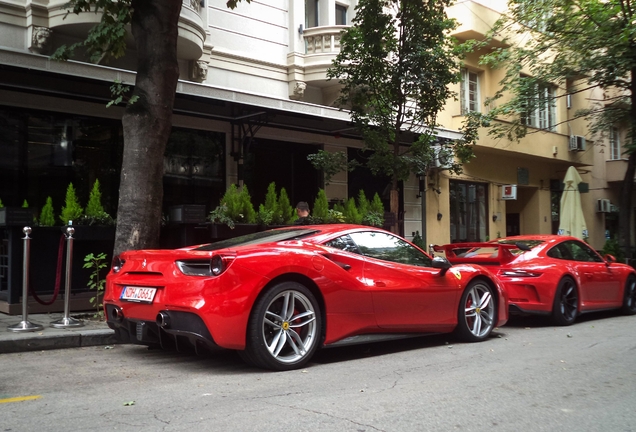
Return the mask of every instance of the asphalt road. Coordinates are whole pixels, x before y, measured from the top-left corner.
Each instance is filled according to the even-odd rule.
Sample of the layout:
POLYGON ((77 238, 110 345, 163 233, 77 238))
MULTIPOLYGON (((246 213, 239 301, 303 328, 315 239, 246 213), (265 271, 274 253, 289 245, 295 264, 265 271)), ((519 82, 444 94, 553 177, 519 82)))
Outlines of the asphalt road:
POLYGON ((437 336, 320 351, 309 366, 300 371, 275 373, 249 368, 231 351, 208 358, 145 349, 139 346, 123 345, 0 355, 0 431, 310 431, 636 431, 636 318, 607 313, 584 316, 572 327, 553 327, 537 319, 517 319, 499 330, 486 342, 474 344, 457 343, 451 336, 437 336))

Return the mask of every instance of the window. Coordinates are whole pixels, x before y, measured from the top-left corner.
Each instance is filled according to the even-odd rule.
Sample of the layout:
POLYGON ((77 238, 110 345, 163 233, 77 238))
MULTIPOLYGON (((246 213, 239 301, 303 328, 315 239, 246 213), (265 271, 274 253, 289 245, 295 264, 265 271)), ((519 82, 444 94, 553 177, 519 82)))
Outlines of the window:
POLYGON ((347 25, 347 7, 342 5, 336 4, 335 9, 335 24, 338 25, 347 25))
POLYGON ((487 236, 488 219, 487 192, 487 184, 451 180, 449 184, 450 186, 450 214, 451 242, 476 242, 485 241, 487 236))
POLYGON ((522 2, 517 4, 513 11, 515 20, 533 30, 543 33, 548 33, 549 22, 553 14, 549 9, 548 0, 534 0, 536 1, 526 3, 522 2))
POLYGON ((26 199, 30 207, 40 210, 49 195, 56 209, 63 203, 67 187, 72 182, 80 201, 86 202, 95 179, 99 179, 104 210, 114 216, 117 207, 123 144, 120 121, 77 115, 69 115, 33 110, 23 110, 12 107, 0 107, 0 182, 0 196, 5 206, 20 206, 26 199))
POLYGON ((325 245, 331 247, 339 249, 348 252, 356 253, 360 253, 357 246, 354 242, 349 235, 345 235, 332 240, 326 243, 325 245))
POLYGON ((471 112, 480 112, 480 102, 478 74, 467 69, 462 69, 462 79, 460 92, 461 106, 461 115, 471 112))
POLYGON ((525 125, 547 130, 553 130, 556 124, 556 91, 554 87, 549 85, 538 85, 534 94, 528 102, 529 112, 522 116, 522 121, 525 125))
POLYGON ((614 127, 611 127, 609 133, 610 155, 610 160, 617 160, 621 159, 621 150, 620 137, 618 129, 614 127))
POLYGON ((419 250, 403 240, 393 235, 377 232, 357 232, 350 234, 351 239, 357 244, 360 251, 363 255, 376 259, 415 266, 428 267, 432 267, 432 260, 426 255, 419 250))
POLYGON ((318 18, 318 0, 305 0, 305 28, 317 27, 319 25, 318 18))
POLYGON ((602 258, 594 251, 586 245, 577 241, 567 241, 557 245, 550 250, 547 255, 553 258, 586 262, 603 262, 602 258))

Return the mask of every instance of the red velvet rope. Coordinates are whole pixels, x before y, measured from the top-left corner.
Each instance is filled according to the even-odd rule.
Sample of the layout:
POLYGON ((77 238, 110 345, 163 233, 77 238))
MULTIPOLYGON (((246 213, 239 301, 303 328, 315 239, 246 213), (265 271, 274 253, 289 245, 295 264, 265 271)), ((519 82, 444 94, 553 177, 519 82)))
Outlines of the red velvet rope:
POLYGON ((46 306, 50 305, 54 303, 59 293, 60 287, 62 267, 62 263, 64 244, 65 236, 66 235, 62 234, 60 239, 58 251, 58 259, 57 264, 55 286, 53 296, 49 301, 44 301, 38 297, 30 283, 29 291, 33 298, 39 303, 46 306))

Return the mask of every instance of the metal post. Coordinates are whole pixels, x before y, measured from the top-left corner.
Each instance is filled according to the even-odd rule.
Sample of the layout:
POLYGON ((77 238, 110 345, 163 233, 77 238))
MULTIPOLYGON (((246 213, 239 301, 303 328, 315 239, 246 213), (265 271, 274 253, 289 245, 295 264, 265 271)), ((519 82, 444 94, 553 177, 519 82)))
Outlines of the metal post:
POLYGON ((72 273, 73 236, 75 230, 71 225, 66 228, 67 251, 66 260, 66 271, 65 290, 64 317, 58 320, 51 322, 51 327, 57 328, 80 327, 85 324, 81 321, 69 316, 70 312, 71 281, 72 273))
POLYGON ((42 330, 43 326, 38 324, 32 323, 28 321, 28 295, 29 273, 30 243, 31 239, 29 235, 32 231, 31 227, 27 226, 23 228, 23 233, 25 234, 24 241, 23 264, 23 279, 22 310, 22 321, 19 323, 8 327, 7 330, 14 332, 30 332, 42 330))

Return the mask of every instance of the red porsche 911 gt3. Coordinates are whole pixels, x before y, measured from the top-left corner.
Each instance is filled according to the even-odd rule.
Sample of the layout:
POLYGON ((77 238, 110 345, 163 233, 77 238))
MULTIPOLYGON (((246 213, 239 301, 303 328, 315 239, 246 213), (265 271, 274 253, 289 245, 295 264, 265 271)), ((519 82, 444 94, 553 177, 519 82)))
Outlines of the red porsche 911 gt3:
POLYGON ((452 264, 469 263, 482 265, 492 269, 503 284, 509 298, 510 312, 551 315, 556 325, 571 325, 580 313, 619 308, 626 314, 636 314, 636 271, 630 266, 618 263, 612 255, 602 256, 584 242, 574 237, 555 235, 522 235, 481 243, 457 243, 434 247, 434 251, 445 252, 446 257, 452 264))
POLYGON ((214 243, 173 250, 150 250, 128 251, 115 258, 107 280, 104 303, 108 324, 122 341, 179 350, 222 348, 238 350, 242 358, 250 364, 275 370, 302 368, 319 348, 431 333, 455 332, 462 340, 481 341, 487 338, 495 326, 505 324, 508 317, 507 301, 501 285, 487 269, 472 265, 453 266, 444 258, 432 258, 417 247, 390 232, 366 226, 346 225, 317 225, 280 228, 214 243))

